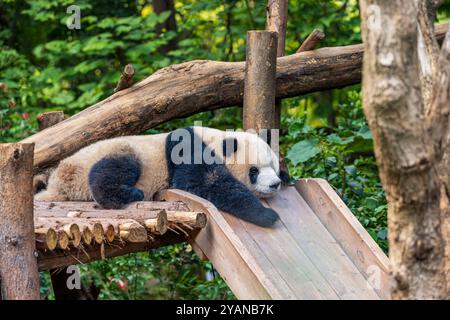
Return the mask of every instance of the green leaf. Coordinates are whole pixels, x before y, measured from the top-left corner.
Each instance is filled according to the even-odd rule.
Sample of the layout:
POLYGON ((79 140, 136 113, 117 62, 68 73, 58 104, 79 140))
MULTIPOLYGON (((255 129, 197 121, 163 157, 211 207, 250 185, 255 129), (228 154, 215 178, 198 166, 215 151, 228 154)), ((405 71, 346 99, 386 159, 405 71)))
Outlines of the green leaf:
POLYGON ((343 145, 349 144, 349 143, 353 142, 354 138, 353 137, 343 138, 342 138, 335 134, 330 134, 327 138, 328 141, 334 144, 343 145))
POLYGON ((319 142, 318 139, 312 139, 308 140, 304 140, 299 142, 292 146, 292 147, 287 154, 287 158, 295 165, 305 162, 310 159, 316 155, 320 152, 320 148, 318 145, 319 142))
POLYGON ((371 140, 372 139, 372 135, 369 127, 368 126, 364 126, 359 129, 359 131, 355 134, 360 137, 367 140, 371 140))

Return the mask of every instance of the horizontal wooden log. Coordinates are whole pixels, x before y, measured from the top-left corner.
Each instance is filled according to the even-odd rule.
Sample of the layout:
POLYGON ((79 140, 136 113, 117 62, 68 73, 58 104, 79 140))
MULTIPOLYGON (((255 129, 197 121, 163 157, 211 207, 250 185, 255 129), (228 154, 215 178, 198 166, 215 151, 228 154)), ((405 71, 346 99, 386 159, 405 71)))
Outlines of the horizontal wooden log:
POLYGON ((112 244, 104 243, 100 245, 96 244, 86 247, 82 250, 75 248, 69 248, 68 250, 38 251, 38 263, 40 271, 42 271, 83 263, 91 262, 97 260, 125 255, 131 253, 142 252, 168 245, 187 241, 197 233, 198 229, 197 230, 188 231, 189 235, 182 233, 178 234, 169 230, 168 232, 161 236, 154 236, 149 242, 134 243, 119 241, 115 240, 112 244))
POLYGON ((187 205, 182 202, 178 201, 171 202, 167 201, 146 201, 134 202, 126 206, 122 209, 118 209, 110 210, 100 208, 95 202, 66 201, 58 202, 54 202, 34 201, 34 211, 62 210, 71 211, 75 212, 78 211, 84 212, 96 210, 100 210, 106 214, 109 212, 114 212, 119 213, 123 211, 124 215, 126 210, 134 210, 138 209, 142 210, 155 211, 165 210, 170 211, 190 211, 187 205))

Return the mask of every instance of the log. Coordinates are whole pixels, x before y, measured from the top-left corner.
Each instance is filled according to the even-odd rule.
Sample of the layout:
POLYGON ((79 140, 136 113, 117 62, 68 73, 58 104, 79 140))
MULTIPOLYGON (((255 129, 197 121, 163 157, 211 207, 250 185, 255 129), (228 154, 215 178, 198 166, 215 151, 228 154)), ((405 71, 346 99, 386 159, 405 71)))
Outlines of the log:
POLYGON ((38 256, 39 270, 42 271, 83 263, 91 262, 97 260, 125 255, 130 253, 143 252, 171 244, 185 242, 195 235, 198 230, 189 231, 189 236, 183 233, 176 233, 169 230, 163 236, 156 235, 149 241, 137 243, 124 242, 116 239, 113 243, 109 244, 106 243, 101 245, 95 244, 84 248, 84 250, 80 250, 76 248, 69 248, 68 250, 42 251, 38 251, 38 256), (100 249, 103 245, 104 249, 100 249))
MULTIPOLYGON (((143 225, 133 219, 115 218, 105 217, 98 214, 95 215, 89 214, 89 217, 79 217, 51 216, 45 216, 40 213, 35 218, 35 224, 40 228, 50 228, 65 232, 69 240, 69 235, 64 231, 68 225, 75 225, 82 230, 81 236, 83 243, 90 245, 93 241, 98 244, 102 244, 106 240, 109 242, 113 242, 116 236, 124 241, 138 242, 147 240, 147 233, 143 225)), ((159 232, 167 225, 167 217, 164 212, 163 218, 159 222, 157 218, 152 219, 159 223, 161 229, 156 230, 159 232)), ((143 220, 144 225, 147 220, 143 220)), ((66 245, 62 250, 67 248, 66 245)))
POLYGON ((60 230, 58 231, 57 232, 57 248, 60 249, 64 250, 68 248, 69 246, 69 236, 64 230, 60 230))
POLYGON ((35 230, 36 246, 37 250, 53 250, 56 248, 57 244, 57 235, 56 231, 52 228, 37 228, 35 230))
POLYGON ((127 205, 122 209, 109 210, 100 208, 98 204, 94 202, 65 201, 48 202, 41 201, 34 201, 34 211, 59 210, 78 212, 102 211, 105 215, 113 212, 118 213, 122 212, 127 214, 133 210, 159 211, 163 210, 174 211, 190 211, 187 205, 180 201, 175 201, 171 202, 167 201, 144 201, 134 202, 127 205))
MULTIPOLYGON (((137 134, 171 119, 185 117, 196 113, 220 108, 241 105, 243 100, 244 62, 222 62, 197 60, 167 67, 159 71, 128 89, 116 93, 110 97, 51 127, 26 138, 23 142, 35 142, 34 168, 49 167, 85 146, 102 139, 123 135, 137 134)), ((278 99, 301 95, 313 92, 343 87, 361 82, 363 45, 359 44, 341 47, 323 48, 277 58, 277 80, 276 93, 278 99)), ((437 39, 443 39, 446 24, 436 26, 437 39)))
POLYGON ((266 31, 248 31, 247 36, 246 63, 245 76, 243 114, 243 125, 245 130, 253 129, 258 133, 265 129, 271 129, 275 128, 276 121, 275 106, 275 84, 277 45, 277 33, 266 31))
POLYGON ((1 299, 6 300, 19 300, 40 299, 38 266, 35 254, 35 238, 33 224, 33 194, 32 189, 33 155, 34 144, 18 143, 14 144, 0 144, 0 151, 0 259, 1 299))
POLYGON ((205 213, 199 212, 191 212, 171 211, 167 211, 167 218, 170 223, 175 223, 179 224, 183 226, 187 226, 191 229, 196 229, 205 228, 207 220, 205 213))
POLYGON ((132 82, 135 71, 132 65, 131 64, 127 64, 124 68, 118 83, 113 92, 117 92, 130 87, 132 84, 132 82))
MULTIPOLYGON (((277 41, 277 57, 281 57, 285 55, 285 42, 287 21, 288 5, 288 0, 269 0, 266 9, 266 30, 276 32, 278 36, 277 41)), ((281 112, 282 102, 280 98, 275 101, 275 118, 274 129, 281 129, 281 112)))
MULTIPOLYGON (((46 221, 56 224, 55 220, 60 223, 62 221, 78 223, 84 221, 94 221, 100 223, 104 230, 105 239, 111 243, 114 239, 115 230, 118 230, 120 222, 124 223, 124 219, 132 219, 145 226, 149 232, 157 234, 164 234, 167 230, 167 212, 163 209, 149 210, 144 208, 166 207, 172 209, 176 209, 180 208, 187 209, 185 205, 182 206, 180 203, 168 204, 157 203, 153 206, 152 202, 136 204, 133 206, 145 209, 136 209, 131 205, 124 209, 107 210, 103 209, 98 209, 96 204, 92 202, 47 202, 35 201, 35 216, 42 219, 50 218, 46 221)), ((102 242, 99 237, 96 242, 101 243, 102 242)), ((93 232, 94 236, 97 233, 93 232)), ((101 233, 100 230, 97 234, 101 233)))
POLYGON ((147 242, 147 233, 145 227, 135 221, 131 221, 129 222, 123 223, 119 225, 119 230, 120 238, 124 241, 134 243, 147 242))
POLYGON ((325 38, 325 34, 320 30, 318 29, 314 29, 304 41, 296 52, 297 53, 313 50, 317 44, 318 43, 325 38))
POLYGON ((40 114, 37 118, 39 132, 54 125, 65 120, 65 116, 64 111, 51 111, 53 112, 48 112, 40 114))

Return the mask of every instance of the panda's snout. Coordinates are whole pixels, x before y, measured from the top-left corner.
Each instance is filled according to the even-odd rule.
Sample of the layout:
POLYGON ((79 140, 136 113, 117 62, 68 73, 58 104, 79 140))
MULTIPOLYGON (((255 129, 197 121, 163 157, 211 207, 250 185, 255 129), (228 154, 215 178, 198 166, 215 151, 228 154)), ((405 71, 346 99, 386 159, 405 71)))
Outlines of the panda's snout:
POLYGON ((278 183, 274 183, 269 186, 272 190, 277 190, 279 187, 281 183, 282 182, 276 182, 278 183))

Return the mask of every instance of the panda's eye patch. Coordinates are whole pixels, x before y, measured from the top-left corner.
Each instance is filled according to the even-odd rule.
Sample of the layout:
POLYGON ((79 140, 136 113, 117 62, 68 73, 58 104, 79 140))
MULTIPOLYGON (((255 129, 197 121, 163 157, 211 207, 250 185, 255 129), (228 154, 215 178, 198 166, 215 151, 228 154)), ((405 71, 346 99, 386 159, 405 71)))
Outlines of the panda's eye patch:
POLYGON ((252 184, 255 184, 257 180, 257 177, 259 173, 259 169, 256 167, 251 167, 249 171, 249 175, 250 181, 252 184))

